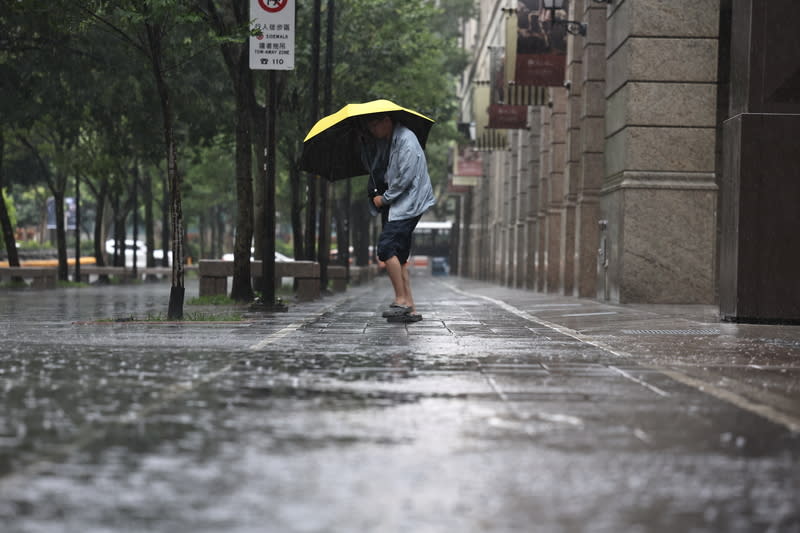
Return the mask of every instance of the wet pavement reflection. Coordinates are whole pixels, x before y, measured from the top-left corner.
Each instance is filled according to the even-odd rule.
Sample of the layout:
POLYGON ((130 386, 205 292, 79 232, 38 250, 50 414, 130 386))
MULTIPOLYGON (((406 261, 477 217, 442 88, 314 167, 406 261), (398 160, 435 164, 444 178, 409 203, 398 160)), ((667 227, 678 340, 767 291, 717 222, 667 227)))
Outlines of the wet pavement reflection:
POLYGON ((3 532, 207 531, 258 532, 715 531, 800 531, 800 328, 720 324, 706 307, 618 306, 504 288, 458 278, 414 277, 422 323, 391 325, 379 316, 391 296, 385 279, 270 316, 242 309, 243 322, 168 324, 94 321, 165 313, 169 289, 166 284, 39 291, 0 291, 0 522, 3 532))

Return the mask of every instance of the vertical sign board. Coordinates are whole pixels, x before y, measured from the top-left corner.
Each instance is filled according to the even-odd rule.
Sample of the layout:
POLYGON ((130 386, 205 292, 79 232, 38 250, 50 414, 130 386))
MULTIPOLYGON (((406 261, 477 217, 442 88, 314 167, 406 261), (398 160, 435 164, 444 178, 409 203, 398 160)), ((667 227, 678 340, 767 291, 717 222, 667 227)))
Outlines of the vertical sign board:
MULTIPOLYGON (((506 28, 506 50, 504 71, 507 83, 512 81, 518 86, 562 86, 565 78, 567 42, 566 37, 566 25, 552 21, 553 10, 546 8, 544 0, 519 0, 515 14, 508 16, 506 28)), ((569 1, 565 1, 563 8, 555 11, 556 19, 566 20, 569 1)))
POLYGON ((295 0, 250 0, 251 35, 249 39, 249 65, 251 69, 266 70, 293 70, 295 62, 295 0))

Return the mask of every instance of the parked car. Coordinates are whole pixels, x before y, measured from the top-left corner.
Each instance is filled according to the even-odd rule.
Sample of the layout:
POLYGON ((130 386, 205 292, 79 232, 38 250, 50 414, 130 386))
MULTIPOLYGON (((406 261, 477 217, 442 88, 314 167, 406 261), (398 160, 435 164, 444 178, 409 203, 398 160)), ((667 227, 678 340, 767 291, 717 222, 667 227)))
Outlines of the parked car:
POLYGON ((443 257, 433 257, 431 261, 431 272, 433 276, 442 275, 449 275, 449 264, 447 258, 443 257))
MULTIPOLYGON (((125 267, 129 268, 133 268, 133 257, 135 249, 137 267, 146 267, 147 248, 144 242, 137 240, 134 245, 133 239, 126 239, 124 245, 125 267)), ((109 257, 113 257, 115 245, 115 239, 108 239, 105 244, 105 250, 109 257)), ((163 249, 154 249, 153 254, 156 264, 161 267, 161 262, 164 256, 163 249)), ((168 255, 170 265, 172 261, 172 252, 169 250, 168 255)))
MULTIPOLYGON (((295 260, 281 253, 276 251, 275 254, 275 262, 291 262, 295 260)), ((295 279, 291 277, 281 277, 281 285, 291 287, 295 279)), ((226 261, 233 261, 234 257, 234 253, 227 253, 222 255, 222 259, 226 261)), ((254 259, 254 248, 251 248, 251 259, 254 259)), ((255 274, 260 274, 258 273, 252 273, 255 274)))
MULTIPOLYGON (((294 261, 294 259, 287 256, 281 253, 276 251, 275 254, 275 262, 287 262, 294 261)), ((227 253, 222 255, 222 259, 226 261, 233 261, 234 257, 234 253, 227 253)), ((251 260, 254 259, 254 248, 251 248, 251 260)))

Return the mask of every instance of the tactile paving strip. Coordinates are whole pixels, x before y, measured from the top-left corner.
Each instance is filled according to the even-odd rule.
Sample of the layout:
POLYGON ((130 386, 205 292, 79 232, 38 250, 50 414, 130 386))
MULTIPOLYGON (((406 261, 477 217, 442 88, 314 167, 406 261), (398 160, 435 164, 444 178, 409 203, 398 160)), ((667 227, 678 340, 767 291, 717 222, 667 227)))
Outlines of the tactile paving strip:
POLYGON ((694 329, 672 330, 659 330, 653 329, 651 330, 622 330, 622 334, 637 335, 719 335, 721 330, 715 329, 694 329))

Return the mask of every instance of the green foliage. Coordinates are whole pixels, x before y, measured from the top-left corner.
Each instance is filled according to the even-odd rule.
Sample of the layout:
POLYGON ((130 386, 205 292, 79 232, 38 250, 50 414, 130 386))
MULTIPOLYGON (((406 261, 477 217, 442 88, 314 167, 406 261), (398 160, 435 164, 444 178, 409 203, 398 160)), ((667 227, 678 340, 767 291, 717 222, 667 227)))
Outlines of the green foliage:
POLYGON ((211 296, 203 296, 190 299, 186 304, 192 306, 209 305, 235 305, 238 303, 226 295, 213 295, 211 296))
MULTIPOLYGON (((39 225, 47 195, 48 175, 59 176, 58 187, 68 187, 77 173, 81 177, 83 215, 88 218, 105 184, 120 216, 132 213, 132 168, 143 168, 152 176, 156 202, 161 199, 165 173, 161 105, 147 46, 147 28, 157 35, 164 51, 162 69, 171 92, 180 170, 184 178, 184 210, 187 218, 203 215, 215 206, 223 206, 228 227, 235 220, 233 127, 234 123, 234 91, 219 44, 243 43, 250 31, 231 14, 246 4, 228 0, 197 2, 185 0, 54 0, 46 2, 23 0, 8 2, 0 14, 0 124, 6 139, 4 174, 21 225, 39 225), (211 23, 205 10, 213 4, 224 17, 223 31, 211 23), (22 136, 35 147, 35 155, 21 143, 22 136)), ((458 45, 461 18, 472 15, 474 0, 337 0, 331 111, 351 102, 386 98, 436 119, 427 147, 429 167, 435 185, 441 190, 447 179, 447 143, 456 136, 455 80, 468 60, 458 45)), ((289 222, 289 183, 312 119, 310 109, 311 2, 297 2, 296 70, 280 74, 279 144, 277 204, 281 222, 289 222)), ((264 72, 256 72, 254 97, 263 104, 264 72)), ((324 70, 326 3, 322 2, 322 65, 324 70)), ((278 241, 275 249, 292 256, 291 244, 278 241)), ((363 188, 355 179, 352 193, 359 196, 363 188)))
MULTIPOLYGON (((197 312, 195 313, 184 313, 183 318, 179 321, 186 322, 240 322, 244 320, 242 314, 234 312, 226 313, 217 313, 197 312)), ((121 317, 97 320, 98 323, 138 323, 161 322, 172 322, 173 320, 160 313, 149 313, 143 317, 139 317, 132 315, 121 317)))
POLYGON ((5 289, 23 289, 28 288, 28 284, 23 281, 5 281, 0 284, 0 288, 5 289))
MULTIPOLYGON (((429 116, 437 121, 429 137, 427 149, 429 168, 434 186, 441 190, 446 185, 447 169, 447 144, 458 137, 455 125, 457 115, 456 78, 467 65, 467 55, 459 48, 460 20, 472 13, 475 4, 470 0, 341 0, 336 3, 332 112, 349 103, 385 98, 429 116)), ((285 111, 280 118, 282 131, 292 132, 281 137, 281 150, 288 165, 299 159, 302 138, 310 127, 309 113, 310 46, 307 41, 311 26, 309 9, 298 15, 298 57, 296 75, 288 77, 282 105, 285 111)), ((354 183, 353 191, 358 195, 363 190, 354 183)))
POLYGON ((59 288, 84 288, 92 286, 85 282, 63 281, 58 281, 56 286, 59 288))
POLYGON ((228 135, 219 135, 206 145, 196 146, 191 149, 192 157, 187 159, 186 181, 184 209, 188 216, 196 216, 207 212, 212 206, 221 205, 231 208, 235 203, 232 185, 234 178, 233 142, 228 135))
POLYGON ((280 253, 289 257, 294 257, 294 253, 293 246, 291 242, 286 242, 278 238, 275 243, 275 251, 280 253))

